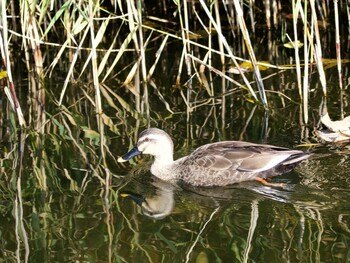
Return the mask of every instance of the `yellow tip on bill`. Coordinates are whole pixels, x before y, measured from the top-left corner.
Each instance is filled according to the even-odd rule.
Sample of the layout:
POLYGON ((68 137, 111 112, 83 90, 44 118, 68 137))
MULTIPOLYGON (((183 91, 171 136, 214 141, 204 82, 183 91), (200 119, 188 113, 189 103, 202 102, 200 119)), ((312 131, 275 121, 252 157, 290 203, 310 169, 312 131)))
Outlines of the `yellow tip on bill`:
POLYGON ((128 197, 130 195, 126 193, 121 193, 120 196, 123 197, 128 197))
POLYGON ((128 160, 125 160, 121 157, 120 156, 117 160, 117 162, 126 162, 128 160))

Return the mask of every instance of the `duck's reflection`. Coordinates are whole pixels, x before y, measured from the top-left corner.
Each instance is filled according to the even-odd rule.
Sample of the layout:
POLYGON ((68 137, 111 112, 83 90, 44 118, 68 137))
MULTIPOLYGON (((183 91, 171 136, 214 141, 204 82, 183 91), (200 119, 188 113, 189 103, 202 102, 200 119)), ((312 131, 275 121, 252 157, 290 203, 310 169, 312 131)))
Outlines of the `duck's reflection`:
MULTIPOLYGON (((194 202, 197 204, 201 204, 206 207, 218 207, 225 204, 220 201, 230 201, 229 204, 234 201, 253 200, 257 198, 256 193, 259 193, 259 199, 263 196, 280 201, 285 201, 289 199, 289 191, 278 189, 267 187, 262 187, 258 182, 238 184, 228 187, 214 187, 210 188, 196 187, 184 184, 176 185, 170 183, 153 177, 152 187, 147 190, 145 194, 141 194, 130 191, 126 191, 120 192, 119 196, 129 198, 132 200, 141 208, 142 214, 152 219, 159 220, 164 218, 172 213, 175 205, 174 194, 175 189, 182 191, 181 199, 185 199, 189 202, 194 202)), ((143 190, 148 189, 145 186, 143 190)))
POLYGON ((155 180, 151 183, 155 188, 155 192, 151 195, 148 194, 144 196, 139 194, 127 191, 120 193, 120 196, 129 198, 133 200, 136 204, 140 206, 143 214, 153 219, 159 220, 164 218, 172 213, 175 204, 174 197, 174 190, 175 186, 167 182, 160 180, 155 180))
POLYGON ((317 200, 322 200, 322 206, 326 206, 329 201, 327 197, 323 198, 317 190, 299 184, 296 175, 279 179, 286 185, 283 187, 274 187, 264 186, 257 182, 246 182, 225 187, 196 187, 185 184, 173 184, 153 177, 151 183, 149 183, 150 177, 144 180, 146 182, 133 181, 129 186, 136 192, 130 191, 119 192, 119 196, 129 198, 135 202, 141 209, 142 214, 152 219, 158 220, 163 219, 172 214, 175 207, 175 195, 180 192, 179 196, 180 204, 176 211, 182 211, 190 206, 190 209, 197 209, 200 207, 211 209, 220 207, 221 209, 230 208, 233 204, 240 203, 250 203, 257 200, 267 199, 273 201, 287 203, 291 203, 300 207, 317 207, 317 204, 310 203, 309 198, 314 195, 317 200))

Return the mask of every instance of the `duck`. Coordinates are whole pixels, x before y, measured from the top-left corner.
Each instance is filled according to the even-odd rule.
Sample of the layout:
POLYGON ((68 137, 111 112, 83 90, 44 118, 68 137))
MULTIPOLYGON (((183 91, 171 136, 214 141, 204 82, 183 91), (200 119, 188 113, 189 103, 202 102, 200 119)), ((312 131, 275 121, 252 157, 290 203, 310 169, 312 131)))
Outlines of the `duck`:
POLYGON ((164 131, 158 128, 148 128, 140 133, 136 144, 132 149, 122 156, 118 158, 117 162, 124 162, 129 160, 136 156, 143 154, 154 156, 154 160, 151 166, 150 170, 153 175, 162 180, 173 183, 183 183, 195 186, 207 187, 220 186, 225 186, 243 182, 256 180, 268 185, 266 179, 289 172, 299 163, 309 158, 311 154, 298 150, 265 144, 258 144, 242 141, 222 141, 206 144, 198 148, 188 155, 174 161, 174 144, 172 138, 164 131))

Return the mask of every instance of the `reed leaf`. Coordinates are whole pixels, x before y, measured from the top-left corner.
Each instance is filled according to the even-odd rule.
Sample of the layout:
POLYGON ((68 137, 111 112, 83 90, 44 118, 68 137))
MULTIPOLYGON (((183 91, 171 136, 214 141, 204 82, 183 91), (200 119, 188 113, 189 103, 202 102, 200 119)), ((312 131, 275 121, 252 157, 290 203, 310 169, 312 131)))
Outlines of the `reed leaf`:
POLYGON ((259 68, 257 64, 257 63, 255 55, 250 39, 249 34, 247 30, 243 16, 243 12, 239 4, 238 0, 234 0, 234 3, 237 16, 239 25, 248 50, 248 53, 254 69, 254 73, 256 80, 258 84, 258 88, 260 96, 261 101, 266 109, 268 108, 268 104, 264 87, 259 68))
MULTIPOLYGON (((72 3, 72 0, 69 0, 65 2, 56 13, 55 15, 51 20, 48 26, 42 36, 42 39, 46 37, 46 36, 50 31, 54 25, 57 21, 67 9, 69 9, 72 3)), ((41 21, 40 18, 39 21, 41 21)), ((35 2, 34 0, 33 2, 35 2)))
POLYGON ((156 53, 156 59, 154 63, 151 67, 147 75, 147 80, 149 81, 153 74, 156 66, 158 62, 160 57, 161 57, 161 54, 167 42, 169 36, 167 35, 162 42, 162 43, 156 53))
POLYGON ((61 105, 67 88, 69 81, 73 73, 74 67, 77 61, 78 57, 80 53, 81 48, 86 37, 89 31, 89 30, 88 26, 85 30, 84 35, 83 35, 80 43, 77 50, 76 50, 67 75, 61 92, 59 101, 59 105, 61 105))
POLYGON ((137 29, 137 27, 135 27, 127 36, 123 42, 115 58, 109 68, 102 80, 101 83, 105 82, 107 78, 113 70, 116 65, 126 50, 131 40, 133 39, 137 29))

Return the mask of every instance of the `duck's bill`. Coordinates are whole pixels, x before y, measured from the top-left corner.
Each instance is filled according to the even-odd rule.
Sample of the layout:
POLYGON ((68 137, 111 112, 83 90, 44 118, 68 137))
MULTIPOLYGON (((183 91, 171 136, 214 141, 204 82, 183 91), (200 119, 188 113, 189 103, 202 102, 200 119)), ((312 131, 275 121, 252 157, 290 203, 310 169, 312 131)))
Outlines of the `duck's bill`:
POLYGON ((124 162, 136 156, 141 154, 142 153, 137 147, 136 145, 134 148, 133 148, 127 153, 120 157, 119 157, 117 161, 120 162, 124 162))
POLYGON ((142 205, 143 202, 145 202, 145 198, 141 195, 135 193, 129 192, 123 192, 119 194, 121 195, 119 196, 123 197, 127 197, 133 200, 136 204, 141 205, 142 205))

